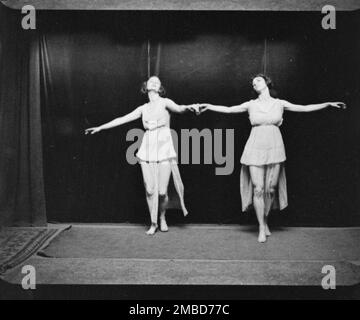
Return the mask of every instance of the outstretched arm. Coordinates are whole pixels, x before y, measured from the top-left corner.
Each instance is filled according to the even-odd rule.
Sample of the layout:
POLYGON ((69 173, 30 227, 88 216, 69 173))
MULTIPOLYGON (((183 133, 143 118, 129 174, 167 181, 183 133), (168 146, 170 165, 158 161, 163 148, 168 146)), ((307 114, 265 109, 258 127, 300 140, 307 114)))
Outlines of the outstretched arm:
POLYGON ((303 105, 301 105, 293 104, 287 101, 283 100, 281 100, 281 102, 285 110, 296 112, 310 112, 320 110, 329 107, 333 107, 343 109, 347 108, 346 107, 345 103, 341 102, 329 102, 317 104, 303 105))
POLYGON ((179 105, 170 99, 166 98, 166 108, 170 111, 176 113, 183 113, 187 111, 196 111, 198 107, 198 104, 186 105, 179 105))
POLYGON ((98 127, 89 128, 85 130, 85 134, 93 134, 99 132, 99 131, 108 129, 116 127, 135 120, 141 117, 142 113, 142 107, 140 106, 133 111, 122 117, 119 117, 113 120, 98 127))
POLYGON ((246 102, 239 105, 229 107, 225 106, 214 105, 210 104, 203 104, 200 106, 201 112, 208 110, 221 113, 237 113, 246 112, 248 109, 248 102, 246 102))

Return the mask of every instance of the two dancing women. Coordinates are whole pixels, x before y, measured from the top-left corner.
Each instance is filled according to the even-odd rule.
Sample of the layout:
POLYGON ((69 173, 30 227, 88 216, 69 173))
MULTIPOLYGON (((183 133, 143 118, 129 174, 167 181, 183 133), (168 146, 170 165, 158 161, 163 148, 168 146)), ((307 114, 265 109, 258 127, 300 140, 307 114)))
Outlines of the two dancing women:
POLYGON ((151 225, 146 234, 154 235, 158 228, 164 232, 168 231, 165 214, 168 202, 167 190, 171 173, 179 197, 182 210, 186 217, 187 212, 184 202, 184 190, 176 160, 176 154, 171 137, 170 124, 171 112, 180 113, 190 111, 200 114, 206 111, 210 111, 230 114, 247 112, 252 128, 241 158, 240 192, 243 212, 254 206, 259 226, 258 242, 263 243, 271 234, 268 224, 269 214, 272 209, 278 208, 282 211, 287 205, 286 179, 284 163, 286 159, 284 144, 279 127, 282 123, 284 110, 298 112, 311 112, 329 107, 346 108, 345 104, 341 102, 331 102, 307 105, 298 105, 272 97, 270 91, 272 84, 271 79, 263 74, 259 74, 252 79, 252 86, 258 97, 253 100, 232 107, 214 105, 206 103, 187 105, 178 105, 170 99, 163 97, 164 90, 158 77, 153 75, 143 84, 142 91, 148 95, 149 102, 137 108, 129 114, 115 119, 98 127, 89 128, 85 130, 85 134, 93 134, 105 129, 109 129, 140 118, 146 131, 137 154, 143 174, 146 196, 151 218, 151 225), (158 222, 158 211, 160 215, 158 222))

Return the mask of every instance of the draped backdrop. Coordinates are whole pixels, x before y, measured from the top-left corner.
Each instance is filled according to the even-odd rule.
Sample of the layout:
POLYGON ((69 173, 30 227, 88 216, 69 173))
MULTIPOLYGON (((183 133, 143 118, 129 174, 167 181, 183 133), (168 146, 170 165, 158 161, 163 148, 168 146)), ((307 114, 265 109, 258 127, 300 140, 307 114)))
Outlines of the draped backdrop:
POLYGON ((42 144, 41 133, 40 87, 40 66, 38 32, 22 30, 18 13, 11 11, 0 5, 0 75, 1 79, 0 88, 0 215, 0 225, 22 225, 37 226, 46 224, 45 200, 43 174, 42 144))
MULTIPOLYGON (((39 225, 45 221, 45 198, 47 221, 114 222, 147 222, 149 218, 139 166, 126 163, 126 150, 133 143, 125 140, 129 128, 142 128, 140 120, 90 137, 83 134, 85 128, 98 125, 129 112, 147 100, 140 92, 141 83, 150 75, 158 74, 170 98, 181 104, 200 102, 228 105, 238 104, 252 98, 250 77, 263 71, 272 77, 279 97, 301 104, 343 100, 349 105, 348 111, 328 110, 305 114, 285 113, 282 130, 286 146, 289 206, 285 212, 274 214, 275 222, 291 225, 357 225, 360 221, 358 194, 360 190, 359 145, 359 71, 358 53, 360 48, 358 15, 354 13, 339 13, 336 30, 326 31, 321 28, 321 15, 317 13, 213 12, 121 12, 39 11, 37 31, 21 31, 19 25, 6 32, 6 28, 19 22, 19 14, 1 9, 1 48, 0 163, 1 219, 39 225)), ((180 165, 185 191, 185 200, 190 213, 186 222, 237 223, 255 222, 255 215, 241 214, 239 187, 240 156, 250 130, 247 115, 222 115, 208 112, 198 117, 192 114, 173 115, 172 126, 178 133, 182 129, 235 129, 235 154, 234 173, 226 176, 215 176, 215 164, 180 165)), ((169 220, 183 222, 180 212, 170 211, 169 220)))

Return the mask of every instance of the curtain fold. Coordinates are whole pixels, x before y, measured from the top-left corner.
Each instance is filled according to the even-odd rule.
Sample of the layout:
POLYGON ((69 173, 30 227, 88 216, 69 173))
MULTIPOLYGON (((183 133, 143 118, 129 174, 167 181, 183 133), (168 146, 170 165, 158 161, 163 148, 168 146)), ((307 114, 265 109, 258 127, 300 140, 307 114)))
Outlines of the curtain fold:
POLYGON ((46 224, 46 211, 43 176, 41 116, 40 101, 40 85, 39 36, 37 30, 21 30, 21 16, 20 12, 7 9, 0 5, 0 25, 1 29, 0 38, 1 43, 0 70, 0 164, 0 225, 23 226, 40 226, 46 224))

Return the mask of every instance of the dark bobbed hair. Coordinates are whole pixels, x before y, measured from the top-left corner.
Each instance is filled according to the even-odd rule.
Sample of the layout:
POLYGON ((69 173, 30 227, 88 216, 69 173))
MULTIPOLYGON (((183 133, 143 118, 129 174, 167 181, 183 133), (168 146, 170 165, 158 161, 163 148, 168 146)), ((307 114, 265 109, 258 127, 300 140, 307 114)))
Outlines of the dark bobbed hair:
POLYGON ((273 83, 270 77, 262 73, 258 73, 260 74, 257 74, 251 78, 251 82, 256 78, 260 77, 264 79, 266 84, 270 90, 271 89, 273 88, 273 83))
MULTIPOLYGON (((269 89, 270 94, 271 96, 276 98, 278 96, 276 91, 274 90, 274 86, 273 82, 270 77, 262 73, 259 73, 257 74, 251 78, 251 84, 252 86, 252 82, 255 78, 260 77, 264 79, 266 84, 269 89)), ((257 95, 256 91, 254 90, 252 90, 254 96, 257 95)))
MULTIPOLYGON (((142 84, 141 89, 141 93, 146 94, 148 93, 147 86, 147 81, 151 78, 153 77, 157 77, 158 79, 158 76, 152 76, 148 78, 148 80, 144 81, 142 84)), ((166 91, 162 84, 160 86, 159 92, 158 92, 160 96, 165 96, 166 92, 166 91)), ((160 82, 161 84, 161 81, 160 82)))

